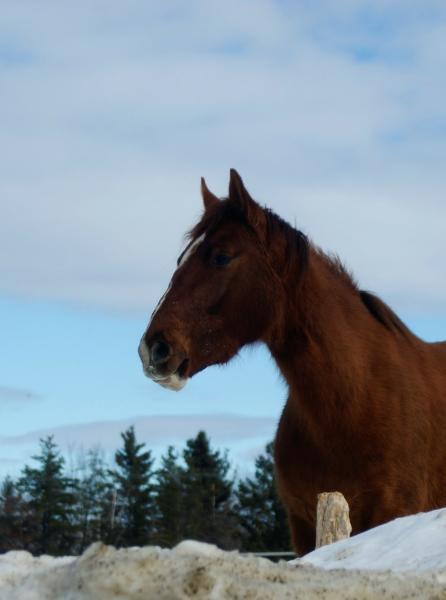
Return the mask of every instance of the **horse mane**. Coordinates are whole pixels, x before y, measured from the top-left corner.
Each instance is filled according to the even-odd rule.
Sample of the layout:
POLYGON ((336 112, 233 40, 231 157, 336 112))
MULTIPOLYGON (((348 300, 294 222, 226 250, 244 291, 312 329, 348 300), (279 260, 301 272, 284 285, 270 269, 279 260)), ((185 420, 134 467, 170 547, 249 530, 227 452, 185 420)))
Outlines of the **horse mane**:
POLYGON ((346 266, 341 259, 336 253, 327 253, 320 248, 313 246, 318 256, 324 261, 330 272, 340 279, 348 287, 356 293, 358 290, 358 285, 351 271, 346 266))
POLYGON ((413 335, 411 331, 388 305, 375 294, 365 290, 360 289, 352 273, 346 267, 337 254, 328 254, 317 248, 318 253, 325 261, 332 273, 340 277, 354 292, 358 294, 361 301, 372 317, 387 329, 392 332, 401 334, 407 337, 413 335))
POLYGON ((307 269, 309 264, 310 242, 307 236, 301 231, 293 227, 269 208, 264 208, 264 213, 266 217, 267 237, 268 242, 279 235, 285 238, 287 250, 287 258, 286 271, 289 273, 294 266, 297 265, 297 270, 300 282, 303 277, 307 269))
POLYGON ((405 337, 414 336, 410 330, 389 306, 373 293, 359 289, 359 293, 361 300, 372 316, 389 330, 403 334, 405 337))
MULTIPOLYGON (((360 289, 353 275, 346 267, 337 254, 329 254, 312 244, 306 235, 301 231, 293 227, 269 208, 262 207, 266 220, 267 244, 277 236, 284 236, 287 248, 287 262, 286 267, 287 273, 297 267, 298 283, 302 280, 308 268, 309 262, 310 248, 312 248, 328 267, 331 272, 336 276, 355 293, 373 318, 391 332, 401 334, 408 338, 413 334, 409 329, 388 305, 373 293, 360 289)), ((254 231, 237 203, 228 198, 224 198, 217 204, 213 205, 207 209, 202 218, 185 236, 191 243, 205 233, 211 233, 217 229, 224 220, 239 223, 254 231)))

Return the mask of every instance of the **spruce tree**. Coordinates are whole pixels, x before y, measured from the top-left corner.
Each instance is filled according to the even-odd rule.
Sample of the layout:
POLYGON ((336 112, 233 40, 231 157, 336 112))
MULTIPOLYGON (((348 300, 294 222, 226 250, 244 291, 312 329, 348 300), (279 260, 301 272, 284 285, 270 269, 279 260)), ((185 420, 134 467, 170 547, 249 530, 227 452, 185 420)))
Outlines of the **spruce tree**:
POLYGON ((51 436, 40 440, 40 453, 32 458, 40 464, 36 469, 25 465, 18 483, 18 488, 22 495, 26 504, 27 514, 24 524, 24 528, 31 539, 27 548, 35 554, 63 555, 72 552, 76 539, 76 531, 74 519, 75 491, 75 481, 63 475, 64 461, 51 436))
POLYGON ((161 467, 157 472, 157 482, 155 487, 156 493, 156 526, 155 543, 164 547, 171 547, 180 542, 182 538, 183 496, 184 469, 178 465, 178 455, 172 446, 169 446, 166 453, 161 459, 161 467))
POLYGON ((17 487, 11 477, 7 476, 2 483, 0 490, 0 552, 6 552, 10 550, 24 549, 27 542, 23 526, 25 511, 24 503, 17 489, 17 487))
POLYGON ((236 524, 231 503, 232 481, 228 479, 230 465, 226 454, 222 455, 219 451, 213 451, 210 447, 210 442, 205 432, 200 431, 194 439, 188 439, 183 455, 186 466, 183 477, 183 491, 184 489, 182 531, 183 537, 216 544, 225 549, 236 547, 236 524))
POLYGON ((78 488, 77 495, 76 516, 79 532, 78 552, 80 553, 93 542, 100 540, 107 542, 112 541, 110 536, 113 494, 113 485, 110 479, 109 472, 106 466, 103 454, 100 448, 96 447, 88 451, 86 455, 81 456, 77 470, 78 488))
POLYGON ((273 449, 273 442, 266 446, 265 453, 256 457, 254 478, 248 478, 244 481, 240 481, 236 493, 237 501, 236 505, 242 530, 242 549, 246 551, 290 551, 290 540, 286 514, 277 494, 274 478, 273 449))
POLYGON ((144 451, 145 443, 137 443, 133 425, 126 432, 122 433, 123 447, 115 453, 115 458, 117 469, 111 472, 116 485, 116 495, 114 501, 113 516, 114 532, 112 532, 113 542, 117 545, 125 546, 144 545, 150 543, 152 532, 152 523, 154 508, 152 477, 153 473, 152 469, 153 461, 150 450, 144 451))

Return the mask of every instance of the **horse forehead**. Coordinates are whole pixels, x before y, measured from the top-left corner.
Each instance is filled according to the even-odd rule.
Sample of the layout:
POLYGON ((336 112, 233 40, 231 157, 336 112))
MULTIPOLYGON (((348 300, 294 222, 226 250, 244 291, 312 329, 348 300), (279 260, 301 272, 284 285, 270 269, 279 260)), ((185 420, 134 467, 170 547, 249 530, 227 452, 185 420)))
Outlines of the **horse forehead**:
POLYGON ((174 276, 180 267, 185 264, 185 263, 196 250, 200 244, 205 238, 206 234, 205 233, 200 236, 188 244, 179 257, 178 262, 177 268, 174 273, 170 282, 165 292, 160 299, 151 316, 150 322, 152 322, 157 313, 159 312, 165 301, 166 297, 171 289, 173 285, 174 276))
POLYGON ((178 268, 185 264, 185 263, 197 249, 199 245, 203 242, 206 236, 206 233, 204 233, 188 244, 180 255, 178 259, 178 268))

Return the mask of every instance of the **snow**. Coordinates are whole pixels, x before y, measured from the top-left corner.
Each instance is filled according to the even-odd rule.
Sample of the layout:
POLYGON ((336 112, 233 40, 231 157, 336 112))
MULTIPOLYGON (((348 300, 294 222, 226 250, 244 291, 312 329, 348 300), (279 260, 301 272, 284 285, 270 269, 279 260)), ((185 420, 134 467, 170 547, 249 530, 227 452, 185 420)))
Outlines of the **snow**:
POLYGON ((327 569, 364 569, 401 571, 420 572, 446 569, 446 509, 440 509, 435 511, 400 518, 348 539, 321 548, 300 559, 300 564, 308 564, 327 569))
POLYGON ((0 600, 163 600, 207 599, 282 600, 294 598, 337 600, 352 599, 392 598, 446 599, 446 508, 396 520, 368 532, 320 549, 295 562, 274 564, 265 559, 251 556, 242 556, 237 552, 225 552, 213 546, 193 541, 184 541, 172 550, 151 547, 118 549, 95 543, 80 557, 53 558, 46 556, 36 558, 23 551, 10 552, 0 557, 0 600))

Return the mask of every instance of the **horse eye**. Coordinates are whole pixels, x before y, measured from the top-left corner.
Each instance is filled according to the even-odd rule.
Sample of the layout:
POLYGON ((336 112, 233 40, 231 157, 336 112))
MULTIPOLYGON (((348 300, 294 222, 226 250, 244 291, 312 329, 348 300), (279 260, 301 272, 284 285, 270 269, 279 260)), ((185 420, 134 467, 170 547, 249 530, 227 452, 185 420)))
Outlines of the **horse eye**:
POLYGON ((219 252, 214 255, 211 260, 211 264, 215 266, 222 267, 228 265, 232 258, 226 254, 219 252))

